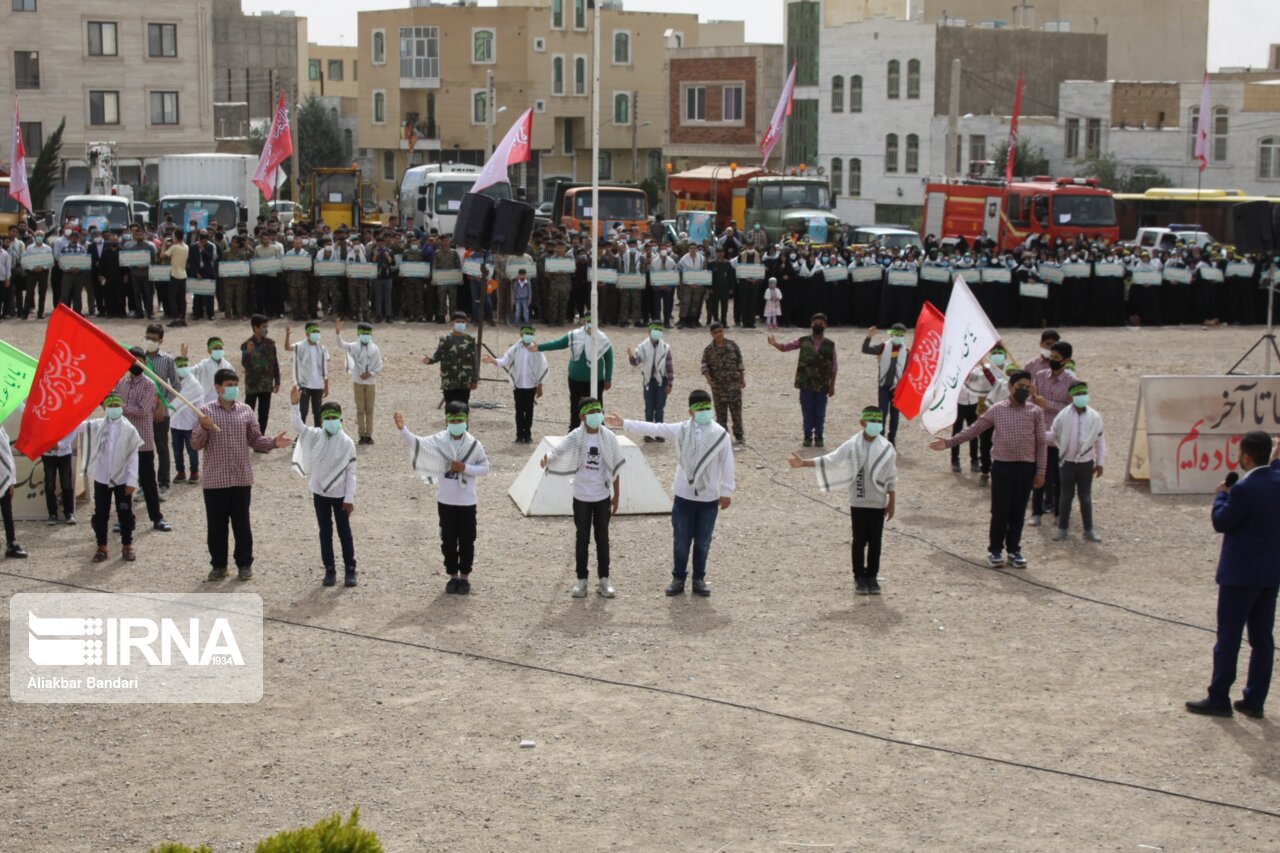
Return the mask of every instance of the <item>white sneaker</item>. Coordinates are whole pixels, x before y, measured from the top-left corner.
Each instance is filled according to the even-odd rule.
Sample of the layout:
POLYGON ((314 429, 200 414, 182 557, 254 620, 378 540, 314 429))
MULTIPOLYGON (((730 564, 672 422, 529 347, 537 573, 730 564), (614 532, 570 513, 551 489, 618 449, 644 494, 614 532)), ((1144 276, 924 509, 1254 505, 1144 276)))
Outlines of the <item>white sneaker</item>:
POLYGON ((598 585, 598 594, 603 597, 611 599, 615 597, 615 590, 608 576, 600 579, 598 585))
POLYGON ((160 486, 158 490, 159 496, 159 500, 162 502, 167 501, 169 494, 169 486, 160 486))
POLYGON ((1084 532, 1084 540, 1095 543, 1101 543, 1102 539, 1096 531, 1091 529, 1084 532))
POLYGON ((579 578, 576 582, 571 592, 572 597, 577 598, 582 598, 587 595, 588 581, 586 578, 579 578))

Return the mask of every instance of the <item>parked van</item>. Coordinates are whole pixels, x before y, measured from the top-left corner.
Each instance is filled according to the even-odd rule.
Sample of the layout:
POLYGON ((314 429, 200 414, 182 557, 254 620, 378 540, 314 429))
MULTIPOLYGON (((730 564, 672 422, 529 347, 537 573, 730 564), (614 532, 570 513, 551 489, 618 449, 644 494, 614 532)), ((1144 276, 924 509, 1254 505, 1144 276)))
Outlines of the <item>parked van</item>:
MULTIPOLYGON (((399 209, 403 225, 420 228, 428 232, 435 228, 440 234, 454 234, 457 216, 464 195, 470 191, 482 169, 477 166, 447 163, 443 164, 431 164, 410 168, 405 172, 400 188, 399 209)), ((486 188, 482 194, 498 199, 512 198, 509 183, 503 182, 486 188)))

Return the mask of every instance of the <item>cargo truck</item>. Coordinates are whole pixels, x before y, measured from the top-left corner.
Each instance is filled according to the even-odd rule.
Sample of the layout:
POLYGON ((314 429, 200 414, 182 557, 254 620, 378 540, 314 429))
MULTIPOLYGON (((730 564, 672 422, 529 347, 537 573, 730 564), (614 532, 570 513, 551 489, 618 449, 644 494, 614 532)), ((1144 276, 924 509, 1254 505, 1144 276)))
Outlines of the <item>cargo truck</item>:
POLYGON ((251 182, 259 159, 249 155, 211 153, 171 155, 161 157, 159 165, 159 200, 155 211, 156 223, 162 223, 167 213, 185 232, 193 218, 199 227, 208 227, 218 223, 225 230, 233 229, 240 222, 245 222, 252 228, 257 222, 260 199, 258 187, 251 182))

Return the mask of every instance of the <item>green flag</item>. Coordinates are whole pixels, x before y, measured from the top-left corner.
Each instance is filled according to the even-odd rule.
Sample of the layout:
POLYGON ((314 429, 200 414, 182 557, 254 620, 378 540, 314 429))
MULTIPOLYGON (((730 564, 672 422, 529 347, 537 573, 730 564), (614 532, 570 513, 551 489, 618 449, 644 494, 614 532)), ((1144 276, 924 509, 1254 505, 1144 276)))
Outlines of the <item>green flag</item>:
POLYGON ((37 368, 37 361, 29 355, 5 342, 0 341, 0 422, 6 419, 27 397, 30 391, 37 368))

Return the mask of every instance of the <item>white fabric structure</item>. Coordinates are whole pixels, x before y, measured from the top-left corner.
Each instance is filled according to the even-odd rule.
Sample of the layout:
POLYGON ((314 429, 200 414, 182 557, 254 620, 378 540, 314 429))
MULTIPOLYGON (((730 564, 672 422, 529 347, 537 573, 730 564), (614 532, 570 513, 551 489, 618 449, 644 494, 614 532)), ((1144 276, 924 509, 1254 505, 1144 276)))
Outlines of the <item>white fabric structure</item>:
MULTIPOLYGON (((524 516, 572 516, 572 476, 548 474, 540 465, 540 460, 562 440, 564 436, 550 436, 543 439, 507 492, 524 516)), ((627 437, 618 434, 619 449, 625 461, 619 472, 621 480, 621 494, 618 515, 655 514, 670 514, 672 500, 655 474, 651 469, 639 447, 627 437)))

